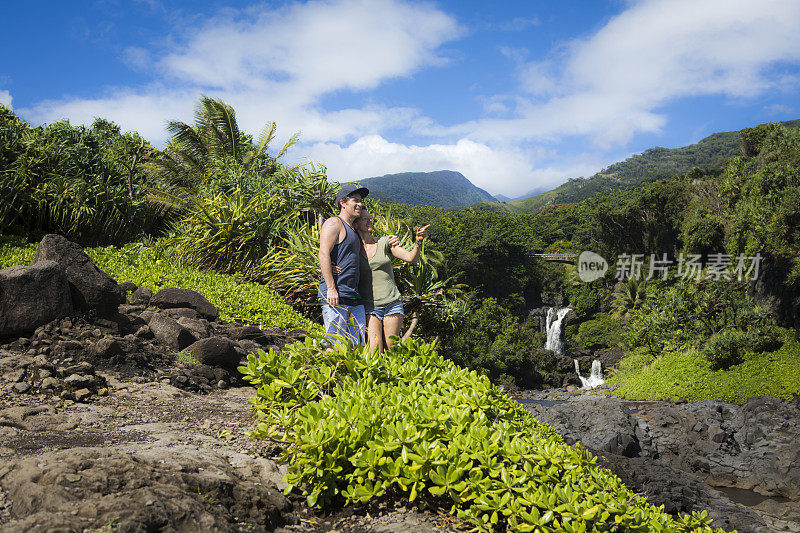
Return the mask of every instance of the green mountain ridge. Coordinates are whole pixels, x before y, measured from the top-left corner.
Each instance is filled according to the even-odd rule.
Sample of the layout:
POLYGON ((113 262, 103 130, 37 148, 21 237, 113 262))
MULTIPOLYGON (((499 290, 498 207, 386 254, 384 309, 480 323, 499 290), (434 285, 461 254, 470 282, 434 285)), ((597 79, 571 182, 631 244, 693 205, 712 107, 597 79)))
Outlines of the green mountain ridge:
POLYGON ((445 170, 431 172, 408 172, 392 174, 358 180, 359 184, 370 189, 370 197, 394 203, 401 203, 411 205, 426 205, 443 208, 462 207, 484 202, 496 202, 495 198, 487 192, 471 183, 461 172, 445 170))
MULTIPOLYGON (((649 179, 663 179, 687 172, 696 167, 707 169, 719 168, 729 158, 740 151, 740 131, 713 133, 697 143, 683 147, 671 149, 655 147, 614 164, 588 178, 573 178, 554 189, 529 198, 519 199, 503 204, 497 203, 475 207, 489 208, 494 206, 515 213, 528 213, 537 211, 549 204, 562 204, 578 202, 599 193, 627 189, 649 179)), ((787 127, 800 127, 800 119, 780 123, 787 127)))

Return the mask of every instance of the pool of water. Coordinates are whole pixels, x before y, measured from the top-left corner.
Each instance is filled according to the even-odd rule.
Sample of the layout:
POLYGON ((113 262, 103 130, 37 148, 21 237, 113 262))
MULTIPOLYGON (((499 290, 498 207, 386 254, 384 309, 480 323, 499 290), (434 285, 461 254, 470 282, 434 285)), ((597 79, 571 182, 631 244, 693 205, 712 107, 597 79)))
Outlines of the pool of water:
POLYGON ((753 507, 769 500, 781 504, 791 503, 789 499, 778 496, 770 496, 761 494, 749 489, 736 488, 732 487, 713 487, 717 490, 725 494, 733 502, 749 507, 753 507))

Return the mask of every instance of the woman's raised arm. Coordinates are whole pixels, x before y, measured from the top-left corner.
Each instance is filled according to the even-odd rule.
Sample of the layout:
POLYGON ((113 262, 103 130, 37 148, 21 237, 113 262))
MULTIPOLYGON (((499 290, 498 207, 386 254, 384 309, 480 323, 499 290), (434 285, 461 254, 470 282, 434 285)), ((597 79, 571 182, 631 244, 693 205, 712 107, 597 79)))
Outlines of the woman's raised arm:
POLYGON ((397 258, 410 263, 416 263, 420 254, 420 246, 427 234, 426 232, 430 225, 429 224, 420 228, 416 231, 414 246, 410 251, 405 249, 401 246, 398 238, 393 235, 389 236, 388 243, 390 247, 392 255, 397 258))

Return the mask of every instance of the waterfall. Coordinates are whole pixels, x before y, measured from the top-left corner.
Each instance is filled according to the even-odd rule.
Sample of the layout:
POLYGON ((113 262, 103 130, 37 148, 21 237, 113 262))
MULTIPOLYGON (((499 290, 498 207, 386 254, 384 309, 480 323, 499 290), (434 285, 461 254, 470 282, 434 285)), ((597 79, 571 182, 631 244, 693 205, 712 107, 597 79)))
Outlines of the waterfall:
POLYGON ((547 336, 545 346, 545 350, 552 350, 555 354, 559 355, 563 354, 563 343, 561 339, 561 324, 563 319, 570 310, 569 308, 564 308, 557 310, 554 308, 548 308, 546 320, 546 328, 547 336))
POLYGON ((585 378, 580 375, 579 363, 578 363, 577 359, 574 359, 575 370, 584 388, 594 388, 604 383, 604 380, 602 376, 601 362, 596 359, 592 361, 591 372, 589 377, 585 378))

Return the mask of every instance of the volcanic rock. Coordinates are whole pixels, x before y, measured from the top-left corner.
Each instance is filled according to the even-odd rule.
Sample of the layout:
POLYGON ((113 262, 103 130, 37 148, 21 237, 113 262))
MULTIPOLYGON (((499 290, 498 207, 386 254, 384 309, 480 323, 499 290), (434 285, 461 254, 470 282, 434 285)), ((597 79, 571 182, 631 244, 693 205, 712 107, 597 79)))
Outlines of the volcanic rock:
POLYGON ((240 353, 236 349, 236 345, 229 339, 217 336, 199 340, 190 346, 188 349, 201 364, 220 367, 230 369, 235 369, 239 362, 241 357, 240 353))
POLYGON ((180 325, 176 320, 156 313, 150 320, 149 327, 153 335, 157 341, 170 347, 176 350, 183 350, 189 346, 197 340, 193 334, 186 328, 180 325))
POLYGON ((130 304, 137 304, 148 305, 150 300, 153 295, 152 291, 146 287, 138 287, 132 294, 130 298, 130 304))
POLYGON ((72 313, 72 306, 67 279, 63 271, 55 261, 44 261, 33 266, 15 266, 0 270, 0 337, 16 335, 32 332, 38 327, 53 320, 72 313))
POLYGON ((101 314, 110 314, 116 312, 119 305, 124 302, 124 297, 117 284, 109 275, 99 269, 92 261, 80 245, 74 243, 59 235, 49 234, 42 239, 33 258, 32 265, 45 261, 51 260, 57 262, 64 271, 69 284, 73 308, 80 310, 94 309, 101 314))
POLYGON ((180 308, 190 308, 196 310, 202 317, 212 321, 217 319, 219 315, 218 309, 199 293, 190 289, 172 288, 166 288, 159 291, 150 299, 150 305, 163 309, 180 308))

